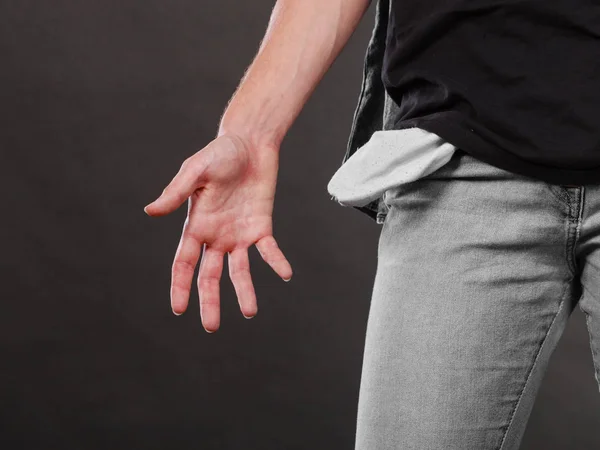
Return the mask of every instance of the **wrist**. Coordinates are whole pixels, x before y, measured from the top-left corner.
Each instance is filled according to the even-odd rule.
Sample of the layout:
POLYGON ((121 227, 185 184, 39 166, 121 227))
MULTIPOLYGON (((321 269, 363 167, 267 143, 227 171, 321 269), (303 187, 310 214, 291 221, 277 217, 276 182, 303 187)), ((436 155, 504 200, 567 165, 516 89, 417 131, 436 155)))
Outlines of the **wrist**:
POLYGON ((278 152, 280 147, 283 136, 278 136, 275 132, 262 129, 247 122, 234 122, 227 120, 222 120, 219 125, 216 138, 225 135, 243 141, 244 145, 247 145, 251 151, 267 151, 278 152))

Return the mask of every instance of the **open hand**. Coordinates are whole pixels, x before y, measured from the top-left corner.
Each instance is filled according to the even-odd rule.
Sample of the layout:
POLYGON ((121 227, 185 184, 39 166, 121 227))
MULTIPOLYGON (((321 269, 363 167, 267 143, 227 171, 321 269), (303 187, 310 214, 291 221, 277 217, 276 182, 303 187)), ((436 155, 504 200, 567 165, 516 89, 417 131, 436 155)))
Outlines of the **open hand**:
POLYGON ((278 151, 271 149, 257 149, 239 136, 223 134, 219 136, 199 151, 184 161, 179 171, 157 199, 145 207, 144 211, 151 216, 161 216, 174 212, 188 199, 188 212, 172 267, 171 304, 174 313, 180 315, 187 309, 194 270, 202 252, 197 284, 199 293, 201 321, 206 331, 213 332, 220 327, 220 280, 222 272, 224 253, 228 254, 229 275, 233 283, 242 314, 249 319, 257 314, 257 302, 249 268, 248 248, 255 244, 261 256, 281 278, 287 281, 292 278, 292 269, 272 234, 272 215, 278 168, 278 151))

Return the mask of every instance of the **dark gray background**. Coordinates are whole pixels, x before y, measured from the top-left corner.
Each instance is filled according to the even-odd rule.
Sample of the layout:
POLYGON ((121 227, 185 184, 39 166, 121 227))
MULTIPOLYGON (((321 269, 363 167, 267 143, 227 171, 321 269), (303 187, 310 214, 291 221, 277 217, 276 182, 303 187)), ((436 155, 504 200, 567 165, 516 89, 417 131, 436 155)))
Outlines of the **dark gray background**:
MULTIPOLYGON (((359 212, 331 201, 325 185, 341 163, 361 81, 363 54, 373 26, 374 4, 297 119, 282 145, 273 233, 295 270, 291 283, 284 283, 261 258, 254 246, 249 251, 259 304, 259 314, 252 320, 243 319, 225 265, 222 283, 222 318, 220 331, 208 335, 201 326, 195 289, 187 315, 173 316, 169 302, 170 268, 185 216, 185 207, 160 220, 147 217, 142 207, 157 197, 185 159, 213 139, 222 110, 259 45, 274 1, 108 0, 0 1, 0 179, 2 195, 0 344, 2 353, 0 404, 0 446, 4 449, 352 449, 363 346, 380 226, 359 212)), ((599 449, 600 402, 583 315, 577 308, 552 360, 527 429, 523 449, 599 449)))

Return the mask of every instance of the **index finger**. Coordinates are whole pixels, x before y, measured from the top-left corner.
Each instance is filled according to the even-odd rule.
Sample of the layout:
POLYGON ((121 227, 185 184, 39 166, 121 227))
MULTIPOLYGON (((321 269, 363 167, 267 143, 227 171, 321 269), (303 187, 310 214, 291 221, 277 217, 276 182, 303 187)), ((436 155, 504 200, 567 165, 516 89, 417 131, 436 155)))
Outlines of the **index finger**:
POLYGON ((199 259, 203 243, 189 232, 189 217, 185 223, 181 238, 176 253, 172 267, 171 295, 171 305, 174 313, 178 315, 182 314, 187 308, 189 301, 192 280, 196 265, 199 259))

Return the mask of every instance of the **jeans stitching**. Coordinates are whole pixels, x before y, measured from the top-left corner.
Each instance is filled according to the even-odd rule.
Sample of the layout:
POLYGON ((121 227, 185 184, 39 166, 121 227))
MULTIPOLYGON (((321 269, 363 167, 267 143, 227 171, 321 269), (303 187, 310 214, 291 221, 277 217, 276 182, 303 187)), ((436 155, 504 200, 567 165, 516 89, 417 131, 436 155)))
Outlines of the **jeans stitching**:
MULTIPOLYGON (((579 239, 582 222, 583 210, 583 199, 584 191, 582 187, 579 193, 579 202, 570 205, 566 223, 575 225, 574 237, 568 234, 567 238, 566 255, 568 267, 574 276, 580 271, 577 262, 576 247, 579 239), (574 207, 578 206, 576 213, 576 217, 573 217, 574 207)), ((570 225, 569 230, 570 232, 570 225)))
POLYGON ((578 213, 576 221, 576 225, 575 236, 572 247, 571 252, 571 261, 573 268, 576 273, 579 273, 579 269, 577 261, 576 247, 581 234, 581 230, 583 219, 584 200, 585 192, 585 187, 582 186, 579 192, 578 213))
POLYGON ((574 277, 578 270, 574 263, 574 259, 573 256, 576 243, 578 237, 576 231, 574 237, 570 234, 570 224, 575 223, 576 225, 576 229, 577 231, 577 223, 572 220, 570 213, 566 220, 567 220, 568 231, 565 251, 565 255, 567 262, 567 266, 574 277))
POLYGON ((510 417, 508 426, 507 426, 499 446, 497 450, 503 450, 505 442, 517 411, 524 393, 527 387, 532 374, 541 353, 541 351, 547 341, 548 334, 554 325, 563 307, 567 289, 570 283, 575 277, 571 276, 564 286, 560 302, 558 309, 543 338, 539 346, 538 351, 530 368, 522 389, 513 409, 510 417))

